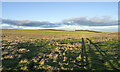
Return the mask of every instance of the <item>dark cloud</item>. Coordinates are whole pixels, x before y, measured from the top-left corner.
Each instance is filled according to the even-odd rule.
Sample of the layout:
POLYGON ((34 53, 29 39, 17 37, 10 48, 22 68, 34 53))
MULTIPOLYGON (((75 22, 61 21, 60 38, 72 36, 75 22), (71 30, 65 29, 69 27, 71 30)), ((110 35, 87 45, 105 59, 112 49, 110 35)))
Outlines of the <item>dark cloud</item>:
POLYGON ((16 26, 20 26, 31 27, 39 27, 48 28, 61 26, 58 24, 56 24, 48 22, 41 22, 35 21, 21 20, 22 21, 15 20, 3 19, 2 21, 3 25, 4 23, 7 24, 16 26))
POLYGON ((73 18, 65 20, 63 20, 63 23, 67 25, 76 25, 89 26, 109 26, 118 25, 117 21, 115 20, 113 20, 109 17, 98 18, 96 17, 88 19, 84 17, 82 18, 73 18))
POLYGON ((6 19, 2 19, 2 23, 5 24, 7 24, 17 26, 31 27, 35 27, 48 28, 60 27, 66 25, 72 25, 87 26, 111 26, 118 25, 118 21, 116 20, 111 19, 111 17, 106 17, 108 16, 100 18, 95 17, 87 19, 86 17, 74 18, 66 19, 61 22, 57 23, 43 22, 36 21, 22 20, 14 20, 6 19))

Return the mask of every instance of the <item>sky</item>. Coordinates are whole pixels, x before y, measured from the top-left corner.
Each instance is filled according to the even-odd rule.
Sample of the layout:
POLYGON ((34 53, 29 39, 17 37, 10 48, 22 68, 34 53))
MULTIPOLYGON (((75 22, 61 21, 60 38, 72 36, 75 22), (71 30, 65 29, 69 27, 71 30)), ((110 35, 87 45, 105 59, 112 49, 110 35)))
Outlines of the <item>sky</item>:
POLYGON ((3 22, 2 24, 2 28, 8 28, 15 29, 13 28, 28 29, 54 29, 71 30, 82 30, 84 29, 101 31, 112 32, 110 31, 115 32, 119 30, 117 30, 118 8, 118 3, 116 2, 3 2, 2 5, 2 18, 3 22))

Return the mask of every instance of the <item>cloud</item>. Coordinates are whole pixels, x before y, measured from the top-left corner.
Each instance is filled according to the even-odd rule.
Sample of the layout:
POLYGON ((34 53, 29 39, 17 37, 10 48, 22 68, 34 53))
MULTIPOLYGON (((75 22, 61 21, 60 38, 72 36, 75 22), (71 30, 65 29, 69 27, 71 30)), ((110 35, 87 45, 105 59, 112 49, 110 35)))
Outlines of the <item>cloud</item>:
POLYGON ((72 18, 63 20, 62 22, 56 23, 52 23, 45 21, 47 22, 43 21, 42 22, 36 21, 22 20, 16 20, 4 19, 3 18, 2 23, 4 23, 17 26, 22 26, 35 27, 39 27, 37 26, 45 28, 58 27, 62 25, 74 25, 89 26, 109 26, 118 25, 117 20, 114 20, 110 18, 112 17, 105 16, 101 18, 95 17, 87 19, 86 17, 72 18))
POLYGON ((91 30, 95 31, 108 32, 118 32, 118 25, 112 26, 96 26, 98 27, 94 26, 86 26, 72 25, 64 25, 64 26, 56 28, 56 29, 63 30, 91 30))
POLYGON ((14 29, 18 28, 16 29, 55 29, 70 30, 84 30, 82 29, 91 30, 95 30, 99 31, 100 29, 100 31, 104 30, 103 31, 105 30, 114 31, 112 30, 117 31, 117 29, 116 29, 118 25, 118 21, 117 20, 113 20, 112 18, 108 16, 105 16, 100 18, 96 17, 90 18, 85 17, 73 18, 65 19, 60 22, 56 23, 53 23, 45 21, 38 21, 22 20, 14 20, 6 19, 2 19, 2 28, 14 29))
POLYGON ((63 21, 64 24, 67 25, 75 25, 88 26, 109 26, 118 25, 117 20, 112 20, 111 17, 109 17, 105 16, 101 18, 95 17, 87 19, 86 17, 76 18, 72 18, 64 20, 63 21))
POLYGON ((1 24, 1 28, 4 29, 24 29, 21 27, 16 26, 12 25, 6 24, 1 24))
POLYGON ((59 25, 53 23, 47 22, 41 22, 35 21, 23 20, 17 21, 19 20, 13 20, 7 19, 3 19, 2 22, 3 24, 7 24, 16 26, 20 26, 31 27, 41 27, 45 28, 58 27, 59 25))

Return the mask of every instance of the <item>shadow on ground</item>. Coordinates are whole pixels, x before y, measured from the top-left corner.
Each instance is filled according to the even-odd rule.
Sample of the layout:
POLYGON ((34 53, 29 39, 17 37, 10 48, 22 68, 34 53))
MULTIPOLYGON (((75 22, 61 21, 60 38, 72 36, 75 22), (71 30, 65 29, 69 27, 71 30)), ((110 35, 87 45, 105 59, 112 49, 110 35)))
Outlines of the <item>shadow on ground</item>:
POLYGON ((6 71, 58 71, 79 71, 106 71, 110 69, 113 70, 117 71, 119 70, 115 67, 119 67, 119 64, 117 63, 116 62, 117 66, 113 66, 116 64, 112 64, 117 61, 118 63, 118 59, 113 58, 104 51, 97 45, 91 41, 91 40, 87 38, 88 39, 85 41, 83 37, 81 41, 75 40, 77 41, 71 40, 71 39, 67 41, 65 40, 59 41, 61 40, 50 40, 52 41, 46 40, 37 40, 34 42, 29 41, 22 43, 23 42, 19 42, 16 44, 11 45, 12 42, 8 44, 10 45, 4 45, 3 52, 9 52, 5 54, 3 54, 3 62, 2 60, 3 68, 3 72, 6 71), (76 44, 75 43, 81 44, 81 47, 76 47, 77 49, 76 51, 75 47, 71 47, 71 46, 76 44), (105 63, 108 63, 108 65, 105 65, 105 63), (90 43, 85 42, 87 41, 90 43), (12 46, 9 48, 7 47, 12 46), (60 42, 59 43, 59 44, 56 43, 60 42), (113 62, 110 61, 113 60, 113 62), (22 50, 24 51, 19 51, 22 50), (63 45, 64 44, 66 45, 63 45))

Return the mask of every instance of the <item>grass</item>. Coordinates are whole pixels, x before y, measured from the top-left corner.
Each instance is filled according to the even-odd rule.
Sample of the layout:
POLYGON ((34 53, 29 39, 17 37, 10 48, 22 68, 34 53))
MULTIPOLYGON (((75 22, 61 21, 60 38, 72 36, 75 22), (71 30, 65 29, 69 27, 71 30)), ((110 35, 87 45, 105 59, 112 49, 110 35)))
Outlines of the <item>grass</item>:
POLYGON ((1 29, 4 31, 12 31, 13 33, 13 31, 17 32, 15 31, 20 32, 29 32, 33 33, 31 32, 36 33, 45 33, 49 34, 47 33, 58 34, 87 34, 100 33, 108 33, 106 32, 99 32, 95 31, 83 30, 70 31, 58 30, 46 30, 48 29, 44 30, 30 30, 16 29, 1 29))
POLYGON ((4 34, 2 41, 2 56, 3 72, 6 71, 42 71, 57 70, 80 71, 108 71, 110 70, 115 71, 115 72, 120 70, 120 65, 119 50, 118 46, 119 44, 118 37, 117 33, 112 33, 106 32, 108 33, 103 32, 85 31, 69 31, 49 30, 23 30, 7 29, 3 29, 3 36, 4 34))

